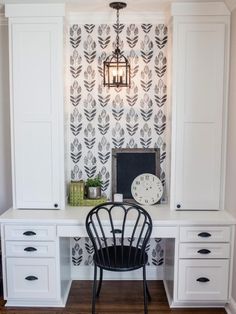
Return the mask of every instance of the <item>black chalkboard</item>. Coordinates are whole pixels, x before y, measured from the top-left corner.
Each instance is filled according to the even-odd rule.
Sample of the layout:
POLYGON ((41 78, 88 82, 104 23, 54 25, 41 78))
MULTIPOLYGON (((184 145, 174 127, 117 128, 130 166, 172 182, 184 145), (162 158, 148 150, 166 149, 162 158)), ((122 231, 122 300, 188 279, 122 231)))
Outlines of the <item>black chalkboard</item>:
POLYGON ((112 153, 113 159, 112 157, 113 185, 113 193, 119 193, 123 194, 123 198, 126 200, 132 199, 131 189, 131 185, 135 177, 143 173, 150 173, 155 175, 160 176, 160 158, 159 149, 150 149, 146 150, 138 149, 114 149, 112 153))

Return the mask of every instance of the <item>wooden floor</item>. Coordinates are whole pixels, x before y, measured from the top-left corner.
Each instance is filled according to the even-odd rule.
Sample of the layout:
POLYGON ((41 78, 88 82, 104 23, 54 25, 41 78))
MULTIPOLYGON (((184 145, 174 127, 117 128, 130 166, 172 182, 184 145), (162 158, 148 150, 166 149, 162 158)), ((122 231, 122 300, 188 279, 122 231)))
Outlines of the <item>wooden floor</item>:
MULTIPOLYGON (((143 314, 142 282, 138 281, 104 281, 99 300, 97 302, 96 313, 99 314, 143 314)), ((65 308, 4 308, 4 302, 1 298, 0 314, 86 314, 91 313, 91 293, 92 285, 91 281, 74 281, 70 293, 67 304, 65 308)), ((149 281, 149 287, 152 298, 152 300, 149 304, 149 314, 219 314, 226 314, 225 310, 221 308, 216 309, 171 309, 169 308, 162 281, 149 281)))

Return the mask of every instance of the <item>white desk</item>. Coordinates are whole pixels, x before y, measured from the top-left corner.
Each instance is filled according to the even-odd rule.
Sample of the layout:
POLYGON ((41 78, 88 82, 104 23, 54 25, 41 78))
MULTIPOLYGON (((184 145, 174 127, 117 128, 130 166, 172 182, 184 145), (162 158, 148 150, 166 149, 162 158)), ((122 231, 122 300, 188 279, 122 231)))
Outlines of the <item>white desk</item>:
MULTIPOLYGON (((7 301, 7 306, 65 306, 71 283, 70 272, 70 247, 69 243, 70 237, 82 237, 87 236, 85 228, 85 219, 90 207, 67 207, 66 210, 19 210, 9 209, 0 217, 1 227, 4 297, 7 301)), ((165 278, 164 282, 169 302, 171 307, 186 306, 223 306, 229 301, 231 294, 232 265, 234 230, 235 219, 225 211, 192 211, 184 212, 170 211, 166 206, 149 206, 145 207, 152 217, 153 223, 152 237, 166 238, 165 259, 165 278), (201 232, 210 233, 208 237, 199 236, 201 232)), ((120 225, 120 218, 117 216, 115 224, 120 225)), ((103 224, 107 224, 104 219, 103 224)))

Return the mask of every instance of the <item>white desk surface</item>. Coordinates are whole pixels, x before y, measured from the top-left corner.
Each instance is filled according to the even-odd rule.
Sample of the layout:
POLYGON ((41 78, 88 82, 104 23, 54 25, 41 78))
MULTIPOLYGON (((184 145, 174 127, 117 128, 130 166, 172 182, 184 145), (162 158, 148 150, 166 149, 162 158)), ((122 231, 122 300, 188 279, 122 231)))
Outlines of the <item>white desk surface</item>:
MULTIPOLYGON (((236 219, 229 213, 223 210, 219 211, 171 211, 167 205, 153 205, 151 206, 143 206, 149 213, 153 221, 153 225, 164 226, 193 225, 229 225, 236 224, 236 219)), ((72 207, 68 206, 63 210, 44 210, 46 209, 39 210, 35 209, 31 210, 27 209, 13 209, 11 208, 0 216, 0 223, 28 223, 66 225, 84 225, 87 214, 92 207, 72 207)), ((119 223, 119 216, 117 216, 115 220, 119 223)))

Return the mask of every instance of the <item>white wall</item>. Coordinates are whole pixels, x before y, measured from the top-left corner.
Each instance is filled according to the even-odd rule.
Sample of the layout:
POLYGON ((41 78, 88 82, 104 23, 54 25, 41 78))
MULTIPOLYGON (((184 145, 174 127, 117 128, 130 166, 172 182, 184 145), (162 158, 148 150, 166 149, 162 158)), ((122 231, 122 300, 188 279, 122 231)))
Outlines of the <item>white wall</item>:
MULTIPOLYGON (((229 98, 228 126, 228 138, 227 161, 226 186, 226 209, 232 213, 236 218, 236 56, 236 7, 232 13, 231 20, 231 45, 230 75, 229 98)), ((232 292, 232 295, 235 301, 236 299, 236 248, 235 246, 234 267, 234 272, 232 292)))
POLYGON ((0 17, 0 213, 4 211, 12 205, 11 175, 11 168, 10 145, 10 122, 9 113, 10 109, 9 100, 9 95, 8 54, 8 31, 7 26, 4 19, 0 17))

